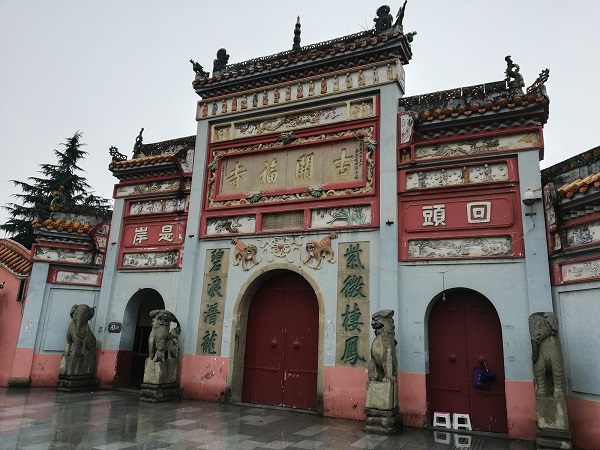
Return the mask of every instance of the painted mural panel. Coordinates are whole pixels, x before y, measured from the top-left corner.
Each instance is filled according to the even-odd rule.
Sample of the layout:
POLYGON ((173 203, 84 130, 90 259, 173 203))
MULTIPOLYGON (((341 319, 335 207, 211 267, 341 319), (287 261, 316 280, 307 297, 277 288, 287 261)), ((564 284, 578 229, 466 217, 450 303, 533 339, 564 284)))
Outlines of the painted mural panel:
POLYGON ((561 264, 561 273, 563 282, 574 282, 600 278, 600 259, 596 259, 592 260, 565 264, 561 264))
POLYGON ((456 258, 490 257, 499 256, 507 256, 512 255, 512 238, 509 236, 498 236, 496 237, 477 237, 446 239, 416 239, 408 241, 408 255, 409 259, 433 259, 456 258))
POLYGON ((209 356, 213 355, 217 356, 221 356, 221 350, 223 327, 223 319, 225 307, 227 280, 229 264, 229 255, 230 251, 227 247, 223 249, 210 249, 206 251, 205 267, 201 300, 199 323, 196 350, 196 354, 209 356))
POLYGON ((219 217, 207 219, 207 227, 206 236, 212 236, 233 234, 244 233, 242 234, 254 233, 256 230, 256 219, 255 215, 245 215, 243 216, 219 217))
POLYGON ((444 142, 439 144, 417 147, 415 151, 415 157, 417 160, 438 158, 455 157, 518 149, 535 148, 540 147, 540 140, 538 131, 529 132, 509 135, 479 138, 455 142, 444 142))
POLYGON ((121 268, 126 269, 134 269, 171 268, 180 267, 181 262, 180 251, 178 250, 171 250, 173 251, 155 252, 140 252, 124 253, 122 256, 121 268))
POLYGON ((370 264, 370 242, 357 242, 355 243, 339 243, 338 248, 339 263, 338 268, 336 334, 336 366, 366 367, 369 359, 370 306, 370 286, 369 282, 370 264))
POLYGON ((567 239, 569 247, 583 245, 598 242, 600 241, 600 221, 593 222, 578 226, 567 229, 567 239))
POLYGON ((481 183, 490 182, 509 181, 508 167, 506 162, 500 163, 475 165, 469 166, 415 172, 411 172, 406 175, 406 190, 416 189, 481 183))
POLYGON ((359 206, 354 206, 330 208, 315 209, 311 211, 311 228, 335 228, 355 226, 368 225, 372 224, 372 214, 370 205, 363 205, 359 206))
POLYGON ((183 212, 188 210, 189 206, 189 195, 184 198, 156 199, 152 200, 134 201, 128 203, 128 215, 135 215, 183 212))
MULTIPOLYGON (((163 181, 132 185, 118 185, 115 191, 115 198, 121 198, 130 196, 155 194, 175 192, 179 190, 181 184, 179 180, 167 180, 163 181)), ((191 189, 191 182, 188 181, 184 183, 183 189, 191 189)))
POLYGON ((34 260, 49 262, 60 262, 76 264, 91 264, 93 259, 93 254, 91 251, 77 250, 66 248, 53 248, 40 246, 36 246, 33 257, 34 260))
POLYGON ((56 270, 55 282, 58 283, 70 284, 85 285, 100 285, 101 274, 97 273, 77 272, 65 270, 56 270))

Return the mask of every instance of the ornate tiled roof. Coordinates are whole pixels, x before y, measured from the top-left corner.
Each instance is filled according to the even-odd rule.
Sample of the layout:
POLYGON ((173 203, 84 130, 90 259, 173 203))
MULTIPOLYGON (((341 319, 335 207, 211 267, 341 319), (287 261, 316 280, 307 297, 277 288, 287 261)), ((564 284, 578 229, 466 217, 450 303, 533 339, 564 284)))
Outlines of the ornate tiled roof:
POLYGON ((576 192, 582 193, 586 192, 591 185, 596 187, 600 187, 600 173, 593 173, 584 178, 583 179, 579 178, 572 182, 566 183, 557 189, 557 193, 560 197, 564 197, 571 198, 576 192))
POLYGON ((569 177, 569 173, 578 170, 585 170, 588 166, 600 164, 600 145, 587 151, 579 154, 547 168, 541 171, 542 180, 544 184, 557 179, 564 183, 575 178, 585 178, 585 176, 578 175, 569 177))
POLYGON ((439 125, 439 127, 449 126, 445 123, 461 119, 461 122, 477 122, 507 120, 511 121, 517 120, 517 124, 526 125, 528 119, 539 125, 543 125, 548 120, 548 108, 549 100, 547 96, 544 83, 548 78, 548 71, 543 71, 538 79, 529 87, 525 93, 519 88, 514 88, 508 80, 504 80, 403 98, 399 100, 400 110, 411 111, 415 113, 417 128, 439 125))
POLYGON ((41 222, 35 220, 33 224, 35 228, 44 228, 44 229, 60 231, 71 233, 86 233, 90 231, 91 225, 89 221, 83 222, 79 220, 73 220, 69 219, 65 220, 58 218, 60 219, 47 219, 41 222))
POLYGON ((5 268, 18 277, 22 278, 27 276, 30 273, 32 265, 30 258, 30 251, 18 243, 9 239, 0 239, 0 266, 5 268))
POLYGON ((187 156, 187 150, 195 146, 195 136, 190 136, 171 140, 148 144, 142 144, 141 131, 134 146, 133 159, 127 160, 125 156, 120 154, 116 148, 111 148, 111 154, 114 160, 109 164, 109 169, 114 176, 122 180, 135 178, 152 177, 176 174, 181 174, 182 170, 181 163, 187 156))
POLYGON ((224 71, 216 76, 210 77, 197 76, 192 83, 197 93, 204 98, 230 93, 245 88, 254 88, 302 78, 330 71, 343 69, 391 58, 400 58, 402 64, 408 64, 412 56, 409 39, 400 29, 394 29, 377 35, 374 29, 303 47, 299 50, 291 50, 226 66, 224 71))

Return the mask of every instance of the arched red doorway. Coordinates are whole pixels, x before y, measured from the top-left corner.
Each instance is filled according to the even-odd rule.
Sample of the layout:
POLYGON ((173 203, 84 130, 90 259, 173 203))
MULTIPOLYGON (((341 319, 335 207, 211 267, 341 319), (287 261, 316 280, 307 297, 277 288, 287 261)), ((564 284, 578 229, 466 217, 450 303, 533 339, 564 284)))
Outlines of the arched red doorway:
POLYGON ((472 425, 475 430, 507 433, 507 421, 502 330, 496 310, 490 301, 480 294, 469 290, 454 290, 448 292, 436 302, 431 311, 428 324, 429 348, 429 373, 427 377, 428 397, 430 421, 434 411, 470 414, 472 425), (490 389, 486 390, 475 387, 473 381, 473 369, 480 366, 482 360, 488 368, 496 373, 497 377, 492 381, 490 389))
POLYGON ((246 402, 313 410, 317 410, 317 380, 318 366, 319 314, 317 298, 310 284, 301 276, 292 272, 284 272, 269 279, 258 289, 249 306, 244 367, 242 401, 246 402))

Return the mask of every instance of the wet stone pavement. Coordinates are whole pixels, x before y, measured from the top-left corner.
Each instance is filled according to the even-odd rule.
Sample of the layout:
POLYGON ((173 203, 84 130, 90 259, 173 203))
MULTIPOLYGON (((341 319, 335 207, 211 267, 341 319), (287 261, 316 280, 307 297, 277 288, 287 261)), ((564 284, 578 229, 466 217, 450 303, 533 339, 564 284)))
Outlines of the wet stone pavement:
POLYGON ((277 410, 241 405, 229 405, 189 400, 159 404, 140 404, 136 392, 100 391, 92 393, 60 393, 47 388, 15 389, 0 388, 0 449, 40 450, 45 449, 89 449, 108 450, 131 449, 204 449, 208 450, 295 449, 374 449, 379 450, 448 449, 533 450, 533 443, 474 435, 458 435, 405 427, 401 434, 387 436, 364 433, 362 421, 329 418, 285 410, 277 410))

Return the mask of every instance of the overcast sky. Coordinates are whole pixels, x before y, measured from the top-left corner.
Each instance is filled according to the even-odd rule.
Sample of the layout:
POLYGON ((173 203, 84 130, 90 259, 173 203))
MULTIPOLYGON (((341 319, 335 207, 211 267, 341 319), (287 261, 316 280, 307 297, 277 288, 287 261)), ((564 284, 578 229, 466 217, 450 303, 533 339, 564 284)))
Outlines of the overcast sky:
MULTIPOLYGON (((115 180, 107 168, 110 162, 108 149, 112 144, 129 157, 139 128, 144 127, 145 144, 196 134, 195 105, 198 99, 191 85, 194 75, 189 59, 195 59, 210 71, 217 49, 226 47, 232 63, 291 49, 296 16, 301 15, 303 46, 371 28, 380 0, 307 0, 297 1, 265 0, 174 1, 140 0, 90 2, 78 0, 0 0, 0 154, 0 205, 7 204, 14 189, 9 179, 25 180, 37 172, 41 163, 56 163, 52 150, 79 130, 90 154, 82 165, 96 194, 110 198, 115 180)), ((519 64, 528 87, 543 68, 549 68, 550 119, 545 127, 545 157, 542 168, 599 145, 597 136, 598 118, 592 113, 598 102, 598 56, 600 0, 408 0, 403 30, 418 32, 412 45, 413 59, 405 68, 407 96, 504 79, 506 54, 519 64)), ((388 3, 395 14, 404 0, 388 3)), ((0 223, 6 220, 6 212, 1 210, 0 223)))

